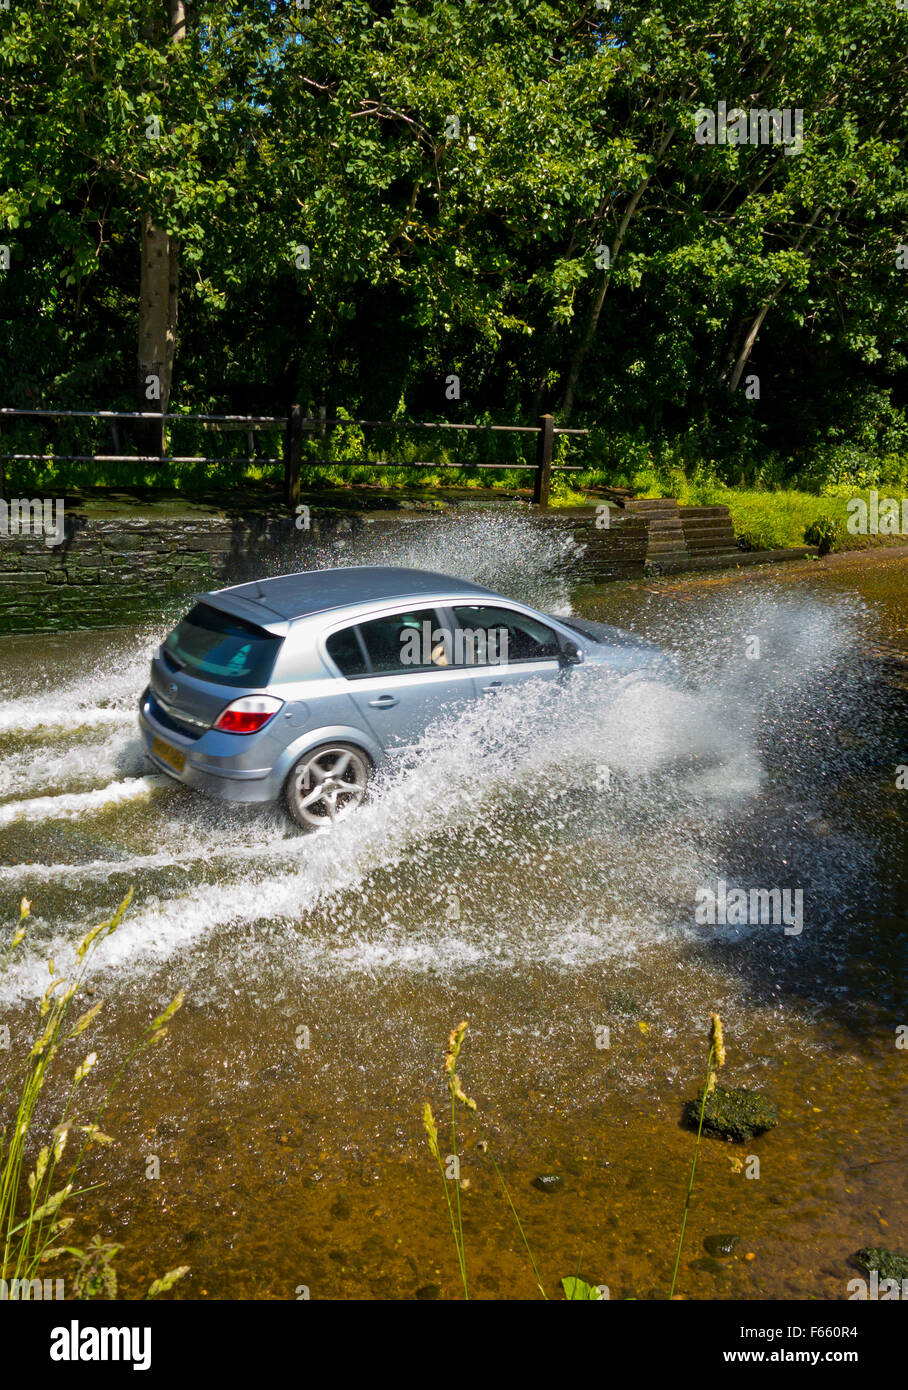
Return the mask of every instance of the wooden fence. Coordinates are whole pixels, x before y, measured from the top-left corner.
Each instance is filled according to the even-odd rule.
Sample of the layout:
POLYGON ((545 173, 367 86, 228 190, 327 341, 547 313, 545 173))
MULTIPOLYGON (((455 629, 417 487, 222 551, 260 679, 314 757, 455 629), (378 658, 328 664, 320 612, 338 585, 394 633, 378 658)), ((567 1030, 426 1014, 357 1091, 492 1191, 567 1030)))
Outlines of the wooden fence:
POLYGON ((49 459, 76 462, 154 464, 171 463, 284 465, 284 499, 291 508, 299 502, 303 467, 308 466, 451 469, 534 470, 533 503, 543 507, 548 505, 552 471, 581 471, 583 465, 553 463, 554 435, 588 436, 588 430, 557 427, 551 414, 541 415, 537 424, 528 426, 433 422, 382 421, 329 417, 322 407, 317 417, 303 415, 301 406, 294 403, 286 417, 275 416, 178 414, 174 413, 0 408, 0 441, 4 419, 90 419, 110 422, 116 454, 0 454, 0 495, 6 496, 5 463, 11 461, 44 461, 49 459), (420 430, 531 434, 536 436, 535 464, 387 460, 375 459, 342 460, 303 458, 303 438, 308 431, 324 438, 329 427, 340 424, 400 431, 420 430), (196 423, 209 430, 247 432, 249 454, 225 459, 200 456, 122 453, 119 421, 196 423), (253 456, 254 433, 282 428, 285 442, 281 459, 253 456))

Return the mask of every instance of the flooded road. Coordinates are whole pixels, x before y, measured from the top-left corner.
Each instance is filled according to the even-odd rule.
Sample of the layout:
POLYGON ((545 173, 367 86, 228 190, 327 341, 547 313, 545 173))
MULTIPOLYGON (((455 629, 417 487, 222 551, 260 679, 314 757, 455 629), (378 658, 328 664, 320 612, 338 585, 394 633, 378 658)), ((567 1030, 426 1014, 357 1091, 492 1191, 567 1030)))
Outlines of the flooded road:
MULTIPOLYGON (((215 805, 146 771, 134 718, 151 653, 175 614, 154 613, 144 629, 0 639, 0 900, 10 929, 23 894, 33 903, 28 937, 0 984, 0 1010, 14 1037, 33 1027, 50 955, 64 973, 78 936, 135 885, 134 907, 99 956, 93 986, 106 1003, 95 1035, 97 1096, 141 1027, 182 987, 188 996, 167 1044, 144 1056, 117 1091, 104 1126, 117 1146, 90 1156, 86 1177, 106 1185, 80 1200, 79 1231, 123 1243, 117 1267, 127 1297, 176 1264, 192 1267, 174 1297, 454 1298, 461 1289, 440 1182, 421 1129, 425 1099, 443 1114, 442 1056, 451 1026, 471 1021, 459 1071, 478 1112, 460 1124, 461 1188, 471 1294, 501 1299, 538 1296, 483 1140, 504 1172, 550 1297, 575 1272, 622 1298, 667 1297, 693 1144, 680 1113, 703 1080, 710 1013, 723 1015, 729 1057, 723 1082, 762 1090, 779 1105, 780 1126, 743 1146, 704 1139, 678 1290, 687 1298, 844 1298, 858 1247, 908 1245, 905 1065, 897 1029, 907 1024, 906 801, 896 770, 908 761, 908 554, 838 557, 828 563, 569 591, 558 575, 559 545, 504 517, 416 527, 395 552, 326 554, 324 561, 416 563, 484 582, 549 610, 620 623, 678 654, 680 681, 572 677, 568 687, 515 690, 429 730, 411 767, 383 780, 373 801, 329 835, 302 837, 280 811, 215 805), (695 904, 720 885, 802 893, 801 924, 698 924, 695 904), (701 1242, 716 1232, 740 1237, 729 1259, 708 1258, 701 1242)), ((41 1102, 52 1124, 55 1094, 41 1102)))

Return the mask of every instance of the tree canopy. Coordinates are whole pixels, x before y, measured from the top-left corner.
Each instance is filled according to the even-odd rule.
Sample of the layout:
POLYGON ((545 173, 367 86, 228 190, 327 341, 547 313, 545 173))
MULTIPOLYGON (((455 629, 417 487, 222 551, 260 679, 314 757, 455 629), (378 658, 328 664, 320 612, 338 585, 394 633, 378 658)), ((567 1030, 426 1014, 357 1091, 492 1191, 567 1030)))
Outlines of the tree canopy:
POLYGON ((154 228, 172 249, 175 340, 171 402, 183 409, 285 409, 291 398, 383 416, 529 421, 542 410, 626 439, 684 438, 727 463, 761 448, 794 454, 839 444, 906 453, 906 284, 908 280, 908 121, 902 100, 908 66, 908 14, 892 0, 807 0, 795 10, 775 0, 593 0, 535 4, 527 0, 238 0, 176 4, 158 0, 13 0, 0 13, 0 237, 10 264, 0 271, 1 404, 131 408, 136 398, 143 237, 154 228), (777 111, 801 137, 782 144, 777 111), (447 399, 448 376, 460 378, 460 399, 447 399))

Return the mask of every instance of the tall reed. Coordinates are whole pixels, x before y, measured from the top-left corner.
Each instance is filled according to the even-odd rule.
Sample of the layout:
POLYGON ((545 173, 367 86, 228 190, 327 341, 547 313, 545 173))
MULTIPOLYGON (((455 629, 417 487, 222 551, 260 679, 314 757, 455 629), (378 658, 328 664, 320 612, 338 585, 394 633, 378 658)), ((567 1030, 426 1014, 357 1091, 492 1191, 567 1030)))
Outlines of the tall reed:
MULTIPOLYGON (((459 1163, 454 1170, 454 1176, 449 1179, 440 1150, 437 1128, 430 1103, 426 1102, 423 1113, 423 1125, 428 1138, 429 1148, 439 1167, 465 1299, 469 1299, 469 1294, 460 1192, 459 1163), (455 1200, 451 1201, 450 1186, 453 1180, 455 1200)), ((476 1102, 465 1094, 456 1067, 468 1026, 468 1021, 464 1020, 450 1032, 444 1063, 444 1069, 451 1102, 451 1159, 458 1159, 456 1119, 457 1104, 476 1114, 476 1102)), ((502 1189, 512 1216, 530 1261, 538 1287, 543 1298, 547 1297, 538 1268, 521 1221, 499 1165, 489 1149, 488 1141, 484 1139, 480 1142, 480 1150, 487 1153, 502 1189)))
MULTIPOLYGON (((39 1004, 41 1027, 26 1056, 0 1087, 0 1105, 9 1091, 14 1090, 12 1115, 0 1129, 0 1279, 31 1280, 43 1260, 73 1248, 52 1246, 73 1222, 60 1211, 70 1199, 93 1188, 76 1188, 76 1176, 91 1145, 114 1142, 99 1128, 112 1094, 131 1061, 167 1036, 169 1022, 183 1003, 183 991, 147 1027, 121 1061, 91 1121, 78 1123, 73 1112, 81 1085, 97 1063, 97 1053, 90 1050, 72 1072, 58 1122, 38 1154, 33 1170, 23 1179, 34 1126, 36 1108, 53 1063, 63 1048, 92 1028, 104 1004, 98 999, 69 1026, 72 1003, 85 981, 93 956, 102 942, 117 930, 133 896, 131 888, 111 918, 88 930, 78 943, 74 966, 68 977, 57 976, 53 958, 48 962, 50 981, 39 1004), (71 1135, 77 1136, 72 1157, 62 1162, 71 1135)), ((23 897, 18 924, 0 963, 1 975, 25 938, 30 905, 23 897)))
MULTIPOLYGON (((724 1066, 726 1058, 723 1027, 720 1015, 714 1014, 711 1019, 705 1084, 702 1091, 697 1134, 683 1210, 669 1298, 674 1297, 696 1176, 707 1096, 714 1090, 717 1080, 716 1068, 724 1066)), ((426 1102, 423 1113, 423 1122, 431 1152, 439 1168, 465 1299, 469 1297, 460 1189, 459 1170, 455 1168, 453 1178, 447 1174, 439 1145, 438 1130, 430 1103, 426 1102), (453 1179, 455 1197, 452 1202, 450 1186, 453 1179)), ((476 1102, 464 1094, 460 1079, 455 1070, 469 1022, 463 1020, 450 1034, 444 1066, 451 1102, 451 1158, 457 1158, 456 1106, 458 1102, 475 1114, 476 1102)), ((544 1300, 548 1297, 524 1228, 498 1163, 489 1150, 488 1142, 483 1139, 478 1147, 488 1154, 532 1267, 537 1286, 544 1300)), ((576 1276, 561 1280, 567 1300, 599 1300, 602 1296, 598 1289, 576 1276)))
POLYGON ((710 1045, 706 1073, 706 1081, 702 1091, 696 1142, 689 1176, 669 1297, 671 1299, 674 1295, 683 1247, 689 1210, 691 1202, 700 1147, 707 1095, 714 1090, 717 1078, 714 1066, 720 1067, 724 1065, 726 1056, 725 1052, 723 1026, 719 1015, 715 1014, 711 1016, 709 1041, 710 1045))

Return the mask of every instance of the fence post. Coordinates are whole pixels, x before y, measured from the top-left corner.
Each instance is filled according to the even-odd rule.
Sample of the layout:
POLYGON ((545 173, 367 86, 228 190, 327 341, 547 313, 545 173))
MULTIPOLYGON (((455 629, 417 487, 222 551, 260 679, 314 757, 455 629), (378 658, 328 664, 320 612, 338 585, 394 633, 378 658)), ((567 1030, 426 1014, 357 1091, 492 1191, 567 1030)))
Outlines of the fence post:
POLYGON ((539 427, 537 437, 537 449, 536 470, 534 478, 533 499, 534 504, 544 507, 548 506, 550 489, 554 431, 554 418, 550 413, 539 416, 539 427))
POLYGON ((287 418, 285 442, 285 500, 288 506, 295 508, 299 501, 302 433, 302 421, 301 406, 293 403, 287 418))
POLYGON ((319 407, 319 438, 323 440, 326 435, 326 406, 323 405, 319 407))
MULTIPOLYGON (((5 461, 0 458, 0 499, 6 499, 6 494, 5 461)), ((0 423, 0 452, 2 452, 2 423, 0 423)))

